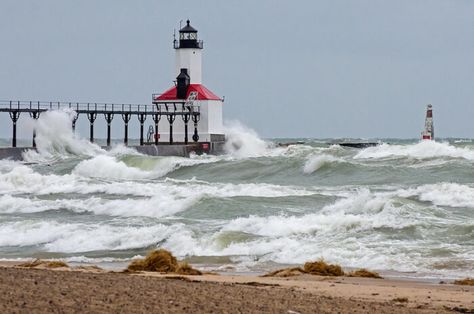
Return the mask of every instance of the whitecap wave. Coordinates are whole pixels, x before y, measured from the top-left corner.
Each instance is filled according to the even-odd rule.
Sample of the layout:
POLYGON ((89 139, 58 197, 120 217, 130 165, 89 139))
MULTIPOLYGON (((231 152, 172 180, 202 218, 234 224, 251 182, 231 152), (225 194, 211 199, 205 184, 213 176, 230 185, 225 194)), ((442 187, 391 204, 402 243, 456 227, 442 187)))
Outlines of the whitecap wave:
POLYGON ((151 173, 132 167, 127 166, 123 161, 117 161, 114 157, 106 155, 100 155, 89 159, 81 161, 74 169, 71 173, 85 177, 96 178, 113 179, 117 180, 126 179, 143 179, 151 177, 151 173))
POLYGON ((35 245, 41 247, 43 251, 72 253, 107 250, 122 250, 148 247, 166 239, 177 232, 181 232, 184 226, 180 224, 175 224, 172 226, 166 226, 161 224, 150 226, 115 226, 102 224, 96 225, 76 224, 72 223, 66 224, 53 221, 45 222, 31 222, 25 221, 21 222, 8 223, 0 225, 0 246, 6 247, 11 246, 30 246, 35 245))
POLYGON ((84 177, 117 180, 128 180, 151 179, 155 179, 163 177, 183 167, 189 167, 202 164, 213 163, 223 159, 217 156, 201 156, 193 155, 188 158, 182 157, 155 157, 139 155, 135 156, 127 154, 127 158, 120 160, 118 156, 108 155, 99 155, 82 161, 73 169, 72 173, 84 177))
POLYGON ((229 121, 231 122, 226 122, 224 130, 226 136, 225 151, 231 156, 239 158, 257 157, 280 154, 285 150, 283 149, 279 149, 274 147, 273 143, 262 140, 255 131, 245 126, 237 121, 229 121))
POLYGON ((416 197, 421 201, 427 201, 439 206, 460 207, 465 207, 474 208, 474 188, 470 186, 456 183, 448 183, 444 183, 428 184, 405 190, 399 190, 398 195, 402 197, 416 197))
POLYGON ((15 197, 11 195, 4 195, 0 197, 0 213, 33 213, 56 209, 60 208, 59 202, 55 201, 40 200, 36 198, 31 199, 22 197, 15 197))
POLYGON ((377 146, 364 149, 354 156, 355 159, 378 159, 399 157, 418 159, 445 158, 460 158, 472 161, 474 158, 474 150, 467 147, 462 148, 453 146, 448 143, 444 143, 432 141, 421 141, 415 144, 405 145, 391 145, 385 143, 377 146))
POLYGON ((0 159, 0 174, 3 173, 9 172, 16 167, 20 166, 21 164, 21 162, 7 159, 0 159))
POLYGON ((301 216, 290 216, 284 215, 263 217, 253 216, 234 219, 221 230, 226 231, 237 231, 246 232, 262 236, 289 236, 295 234, 336 233, 355 232, 383 227, 398 229, 413 225, 408 219, 400 215, 400 210, 395 207, 391 199, 388 195, 373 194, 368 189, 363 189, 349 197, 340 199, 333 203, 322 208, 319 213, 308 214, 301 216))
POLYGON ((45 175, 36 172, 28 166, 24 165, 15 166, 11 171, 0 174, 0 193, 5 194, 12 194, 31 193, 41 195, 55 193, 60 193, 63 191, 74 192, 76 187, 77 186, 84 183, 82 181, 77 179, 76 176, 67 174, 62 176, 53 174, 45 175))
POLYGON ((321 155, 313 155, 308 158, 305 163, 303 167, 303 172, 307 174, 310 174, 326 166, 336 163, 339 163, 346 162, 342 159, 331 155, 323 154, 321 155))
MULTIPOLYGON (((6 194, 0 198, 0 213, 28 213, 62 209, 74 212, 91 212, 98 215, 125 216, 166 217, 187 210, 203 199, 207 198, 252 197, 269 198, 291 196, 307 196, 320 193, 320 191, 296 187, 267 184, 251 184, 212 183, 196 180, 184 180, 166 179, 162 181, 145 182, 137 181, 121 181, 100 182, 73 174, 61 176, 55 175, 40 175, 27 166, 22 166, 16 168, 9 173, 0 175, 0 192, 6 194), (72 193, 79 194, 98 194, 121 195, 122 199, 109 199, 101 197, 71 198, 67 196, 72 193), (53 195, 58 195, 52 199, 39 199, 34 196, 53 195), (25 198, 22 194, 29 194, 30 198, 25 198)), ((103 157, 112 158, 107 156, 101 155, 103 157)))
MULTIPOLYGON (((165 244, 169 249, 181 256, 189 255, 208 256, 241 256, 245 259, 253 259, 255 263, 274 262, 288 264, 299 264, 322 257, 331 262, 335 262, 348 267, 365 267, 376 269, 403 271, 433 271, 430 264, 439 259, 435 257, 429 258, 430 250, 438 249, 439 245, 415 234, 422 233, 429 238, 432 231, 429 226, 437 225, 442 226, 435 212, 421 213, 422 208, 414 208, 412 204, 400 204, 393 194, 375 193, 363 189, 355 192, 352 196, 338 200, 332 204, 325 207, 317 213, 306 214, 299 216, 278 215, 265 217, 252 215, 234 219, 224 224, 217 232, 203 236, 190 233, 176 235, 172 241, 167 240, 165 244), (221 238, 235 233, 234 240, 226 240, 223 245, 221 238), (419 259, 419 254, 425 255, 423 259, 419 259), (403 263, 399 262, 402 257, 403 263)), ((459 247, 446 244, 447 248, 457 254, 459 247)))

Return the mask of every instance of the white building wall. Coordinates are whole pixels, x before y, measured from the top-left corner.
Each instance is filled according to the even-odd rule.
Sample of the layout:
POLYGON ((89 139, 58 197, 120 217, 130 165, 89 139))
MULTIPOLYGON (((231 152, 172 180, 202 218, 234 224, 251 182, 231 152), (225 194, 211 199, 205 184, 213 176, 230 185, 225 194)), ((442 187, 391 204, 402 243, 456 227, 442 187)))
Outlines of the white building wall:
MULTIPOLYGON (((199 142, 210 142, 211 138, 210 137, 211 134, 224 134, 222 116, 223 102, 219 100, 201 100, 194 103, 200 106, 200 114, 201 118, 198 124, 198 128, 199 142)), ((181 116, 177 116, 175 121, 173 124, 173 142, 184 142, 184 138, 185 134, 184 129, 184 123, 181 116)), ((169 142, 169 122, 164 115, 159 123, 160 142, 169 142)), ((194 123, 191 118, 188 124, 188 140, 191 144, 193 142, 192 137, 194 133, 194 123)), ((149 122, 154 125, 154 122, 149 122)))
POLYGON ((175 49, 176 53, 176 64, 175 77, 179 74, 181 68, 188 68, 188 74, 190 77, 190 84, 202 84, 202 49, 186 48, 178 48, 180 49, 175 49))
POLYGON ((208 121, 208 132, 212 134, 224 134, 223 125, 223 102, 219 100, 215 100, 211 101, 208 101, 207 111, 208 121))

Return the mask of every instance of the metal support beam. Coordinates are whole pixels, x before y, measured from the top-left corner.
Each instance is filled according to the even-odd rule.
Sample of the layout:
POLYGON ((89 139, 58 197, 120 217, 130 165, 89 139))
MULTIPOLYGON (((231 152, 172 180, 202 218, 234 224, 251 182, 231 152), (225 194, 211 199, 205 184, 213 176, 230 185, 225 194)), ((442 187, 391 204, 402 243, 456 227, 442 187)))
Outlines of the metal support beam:
MULTIPOLYGON (((36 124, 33 129, 33 134, 32 147, 35 148, 36 148, 36 124)), ((39 118, 40 112, 38 111, 34 112, 30 112, 30 115, 35 121, 39 118)))
POLYGON ((124 145, 128 146, 128 124, 131 118, 131 114, 129 113, 123 113, 122 116, 122 118, 125 124, 124 125, 124 132, 125 130, 124 139, 124 145))
POLYGON ((140 124, 140 146, 143 146, 144 144, 144 123, 146 119, 146 115, 142 113, 143 114, 139 114, 138 117, 140 124))
MULTIPOLYGON (((176 116, 174 115, 167 115, 167 119, 169 123, 169 144, 172 145, 173 143, 173 124, 175 120, 176 116)), ((165 104, 166 112, 169 113, 170 113, 170 109, 174 110, 171 112, 174 113, 177 111, 176 104, 174 103, 172 108, 167 104, 165 104)))
POLYGON ((12 147, 17 147, 17 122, 19 118, 20 114, 20 112, 16 111, 11 111, 9 113, 13 123, 13 128, 12 143, 12 147))
POLYGON ((110 146, 111 144, 111 125, 114 115, 113 113, 106 113, 108 114, 104 114, 107 124, 107 146, 110 146))
POLYGON ((159 137, 159 133, 158 126, 159 122, 161 119, 161 115, 157 114, 156 114, 152 116, 153 120, 155 123, 155 128, 154 137, 155 145, 158 145, 159 137))
POLYGON ((97 113, 93 112, 92 113, 88 113, 87 116, 90 123, 90 142, 94 143, 94 123, 97 117, 97 113))
POLYGON ((176 116, 172 115, 168 115, 167 117, 169 124, 169 144, 172 145, 173 143, 173 124, 175 120, 176 116))
POLYGON ((185 130, 184 140, 185 144, 188 144, 188 123, 190 119, 191 115, 189 114, 185 114, 181 116, 183 117, 182 118, 184 123, 185 130))
POLYGON ((79 114, 77 112, 73 115, 72 120, 72 129, 73 133, 75 133, 76 125, 76 123, 79 117, 79 114))
POLYGON ((194 129, 193 140, 194 142, 198 142, 199 141, 198 128, 197 130, 199 119, 200 121, 200 115, 198 113, 194 112, 193 111, 192 119, 194 123, 194 129))

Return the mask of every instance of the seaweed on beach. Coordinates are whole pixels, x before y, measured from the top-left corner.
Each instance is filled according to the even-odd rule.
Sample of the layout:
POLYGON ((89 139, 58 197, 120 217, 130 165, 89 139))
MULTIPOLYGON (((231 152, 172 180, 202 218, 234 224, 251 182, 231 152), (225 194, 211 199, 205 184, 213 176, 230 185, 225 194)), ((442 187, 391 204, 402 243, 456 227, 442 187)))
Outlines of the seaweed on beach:
POLYGON ((150 251, 144 259, 139 259, 132 261, 128 268, 129 270, 136 271, 146 271, 163 272, 167 273, 176 271, 178 267, 178 263, 176 258, 168 251, 163 249, 150 251))
POLYGON ((314 262, 308 262, 304 264, 304 268, 299 267, 279 269, 263 275, 260 277, 287 277, 296 276, 304 274, 309 274, 323 276, 339 276, 360 277, 373 278, 384 279, 376 272, 370 271, 366 269, 359 269, 345 274, 340 265, 334 264, 328 264, 322 259, 319 260, 314 262))
POLYGON ((46 262, 45 266, 48 268, 60 268, 65 267, 63 268, 68 268, 69 266, 68 264, 62 261, 48 261, 50 262, 46 262))
POLYGON ((294 268, 289 268, 279 269, 266 274, 262 275, 262 277, 286 277, 297 276, 305 273, 305 271, 300 267, 296 267, 294 268))
POLYGON ((453 283, 457 285, 463 285, 474 286, 474 278, 464 278, 466 279, 455 280, 453 283))
POLYGON ((176 271, 176 273, 184 275, 202 275, 202 272, 198 270, 193 268, 186 262, 180 262, 176 271))
POLYGON ((366 270, 368 269, 358 269, 360 270, 356 270, 349 273, 348 274, 349 277, 359 277, 372 278, 383 279, 377 272, 366 270))
POLYGON ((340 266, 336 264, 329 264, 327 263, 322 259, 319 260, 314 262, 307 262, 304 264, 304 268, 303 268, 305 272, 310 274, 324 276, 344 276, 344 272, 340 266))
POLYGON ((35 259, 35 260, 28 262, 23 263, 18 265, 19 267, 32 268, 40 267, 51 268, 68 268, 69 266, 68 264, 62 261, 47 261, 39 259, 35 259))
POLYGON ((313 262, 306 262, 303 268, 299 267, 279 269, 261 276, 264 277, 287 277, 296 276, 304 274, 307 274, 323 276, 343 276, 345 274, 340 265, 326 263, 323 259, 313 262))
POLYGON ((128 271, 146 271, 168 273, 176 273, 186 275, 201 275, 201 272, 191 267, 188 263, 184 262, 178 263, 177 259, 168 251, 163 249, 160 249, 149 252, 144 259, 137 259, 132 261, 127 268, 128 271))
POLYGON ((33 268, 38 266, 44 264, 44 261, 43 261, 39 259, 35 259, 35 260, 23 263, 17 265, 18 267, 33 268))

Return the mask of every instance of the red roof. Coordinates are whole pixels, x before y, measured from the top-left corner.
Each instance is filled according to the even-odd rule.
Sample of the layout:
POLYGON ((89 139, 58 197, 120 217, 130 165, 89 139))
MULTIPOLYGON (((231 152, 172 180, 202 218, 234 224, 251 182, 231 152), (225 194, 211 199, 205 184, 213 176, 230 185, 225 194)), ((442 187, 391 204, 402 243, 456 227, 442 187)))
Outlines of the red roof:
MULTIPOLYGON (((188 98, 190 93, 194 91, 198 92, 198 96, 197 99, 200 100, 221 100, 221 98, 217 96, 203 85, 199 84, 190 84, 187 93, 186 98, 188 98)), ((156 99, 153 100, 176 100, 177 90, 176 86, 169 89, 162 94, 154 98, 156 99)))

